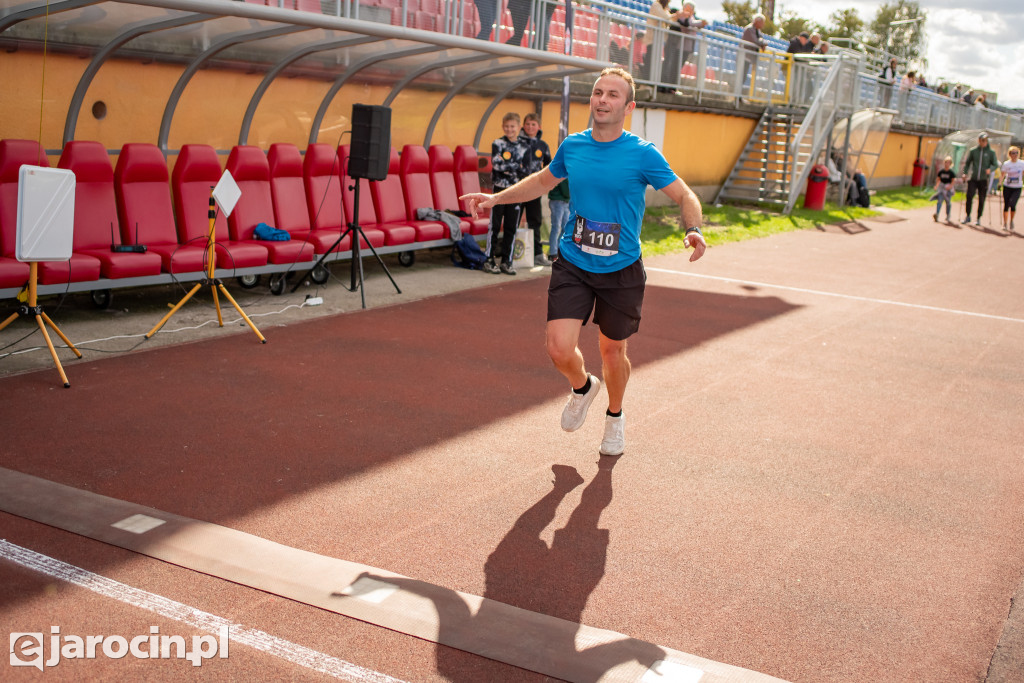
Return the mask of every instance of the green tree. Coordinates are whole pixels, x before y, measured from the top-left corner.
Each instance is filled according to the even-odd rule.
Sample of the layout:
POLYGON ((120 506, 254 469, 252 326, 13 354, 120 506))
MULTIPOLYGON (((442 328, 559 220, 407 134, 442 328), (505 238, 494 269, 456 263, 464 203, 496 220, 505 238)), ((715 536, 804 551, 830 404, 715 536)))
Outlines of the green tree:
POLYGON ((834 12, 829 16, 828 23, 826 30, 828 36, 832 37, 857 39, 864 29, 865 23, 860 17, 856 9, 851 8, 834 12))
POLYGON ((722 0, 722 10, 725 15, 728 22, 741 27, 744 27, 751 23, 752 19, 758 12, 758 6, 754 0, 722 0))
POLYGON ((819 24, 798 15, 794 12, 788 10, 782 9, 775 24, 777 29, 775 35, 780 38, 787 40, 791 39, 795 36, 804 31, 812 34, 816 32, 824 34, 824 30, 819 24))
POLYGON ((896 0, 882 5, 868 28, 870 43, 898 57, 902 63, 920 62, 924 50, 926 13, 921 10, 918 2, 911 0, 896 0))

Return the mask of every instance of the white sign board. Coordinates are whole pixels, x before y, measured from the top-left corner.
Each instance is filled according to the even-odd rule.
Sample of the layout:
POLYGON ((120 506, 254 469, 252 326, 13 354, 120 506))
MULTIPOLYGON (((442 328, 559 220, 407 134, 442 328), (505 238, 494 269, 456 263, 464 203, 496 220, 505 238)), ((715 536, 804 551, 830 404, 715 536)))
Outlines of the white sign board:
POLYGON ((229 171, 225 170, 220 180, 215 187, 212 194, 223 212, 226 216, 230 216, 241 195, 241 191, 229 171))
POLYGON ((19 170, 18 200, 16 230, 16 258, 20 261, 30 262, 43 261, 67 261, 71 258, 73 245, 74 207, 76 180, 72 170, 24 165, 19 170))

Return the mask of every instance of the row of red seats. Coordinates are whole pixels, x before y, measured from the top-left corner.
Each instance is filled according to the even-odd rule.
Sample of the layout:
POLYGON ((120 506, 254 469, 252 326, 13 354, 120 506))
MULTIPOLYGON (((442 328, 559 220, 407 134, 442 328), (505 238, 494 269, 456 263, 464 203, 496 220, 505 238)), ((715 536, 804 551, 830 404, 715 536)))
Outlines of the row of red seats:
MULTIPOLYGON (((133 143, 124 145, 114 168, 105 148, 98 142, 73 141, 64 146, 58 167, 71 170, 76 176, 73 254, 69 261, 39 263, 39 284, 50 285, 108 280, 104 287, 115 286, 118 279, 151 277, 166 274, 202 273, 206 266, 206 239, 209 229, 208 206, 211 189, 220 179, 222 170, 216 151, 208 145, 183 145, 171 175, 161 151, 153 144, 133 143), (146 244, 147 253, 112 252, 111 244, 146 244)), ((216 267, 232 270, 270 266, 268 272, 285 270, 296 263, 310 263, 332 247, 353 216, 354 193, 347 173, 349 146, 309 145, 304 159, 295 145, 278 143, 266 153, 254 146, 240 145, 232 149, 226 165, 243 194, 228 220, 219 212, 216 221, 216 267), (254 229, 261 221, 290 233, 290 241, 253 240, 254 229)), ((417 208, 459 209, 458 195, 479 190, 478 154, 471 145, 457 147, 454 154, 448 147, 406 145, 400 155, 392 147, 388 178, 374 183, 361 179, 359 223, 371 245, 397 251, 433 246, 451 237, 442 222, 416 220, 417 208)), ((15 260, 18 170, 23 164, 49 166, 44 152, 34 140, 0 140, 0 289, 22 287, 28 279, 28 265, 15 260)), ((461 230, 475 235, 487 233, 488 218, 462 219, 461 230)), ((349 236, 335 248, 337 255, 352 248, 349 236)))

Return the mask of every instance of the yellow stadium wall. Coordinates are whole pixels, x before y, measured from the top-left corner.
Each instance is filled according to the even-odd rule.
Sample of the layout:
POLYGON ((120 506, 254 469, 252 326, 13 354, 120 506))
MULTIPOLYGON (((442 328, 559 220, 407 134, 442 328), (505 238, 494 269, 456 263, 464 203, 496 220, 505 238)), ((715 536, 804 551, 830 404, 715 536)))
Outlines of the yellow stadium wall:
MULTIPOLYGON (((180 66, 111 59, 98 73, 86 93, 75 131, 75 139, 100 141, 109 149, 118 149, 127 142, 157 142, 163 107, 180 74, 180 66), (105 104, 105 116, 99 120, 91 112, 96 101, 105 104)), ((14 52, 0 60, 0 80, 9 96, 0 103, 0 138, 40 139, 46 149, 60 149, 70 99, 88 61, 64 55, 47 56, 45 83, 42 87, 42 61, 37 53, 14 52)), ((198 72, 181 95, 169 133, 168 148, 177 150, 183 144, 201 142, 225 151, 236 144, 246 107, 262 75, 210 69, 198 72)), ((274 142, 291 142, 304 150, 316 110, 330 86, 328 82, 294 78, 279 78, 268 88, 254 117, 247 142, 265 149, 274 142)), ((406 144, 422 144, 429 117, 446 93, 407 89, 392 101, 392 144, 399 148, 406 144)), ((434 131, 431 143, 452 146, 471 143, 478 124, 491 99, 464 94, 448 104, 434 131)), ((349 142, 341 133, 349 130, 352 103, 380 104, 388 94, 390 87, 350 84, 337 93, 324 118, 317 141, 333 144, 349 142)), ((501 136, 501 116, 508 110, 526 113, 534 108, 530 101, 515 98, 506 100, 492 114, 485 129, 482 145, 488 149, 490 140, 501 136)))
POLYGON ((925 163, 930 164, 941 137, 927 137, 891 132, 888 137, 879 159, 874 176, 870 184, 873 189, 909 185, 912 177, 914 161, 920 157, 925 159, 925 163))

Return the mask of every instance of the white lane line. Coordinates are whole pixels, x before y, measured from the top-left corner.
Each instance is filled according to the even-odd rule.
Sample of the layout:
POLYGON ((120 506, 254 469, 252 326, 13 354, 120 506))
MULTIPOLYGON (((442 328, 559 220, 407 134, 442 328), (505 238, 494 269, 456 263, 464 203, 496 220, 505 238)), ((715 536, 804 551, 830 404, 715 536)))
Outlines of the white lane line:
POLYGON ((0 539, 0 557, 46 575, 87 589, 99 594, 189 625, 216 635, 225 627, 230 628, 230 642, 245 645, 307 668, 353 683, 404 683, 399 679, 362 667, 257 630, 233 624, 228 620, 175 601, 127 585, 0 539))
POLYGON ((916 309, 1019 323, 1024 323, 1024 319, 1016 318, 952 309, 881 299, 780 285, 719 276, 714 276, 654 267, 644 267, 648 271, 733 283, 764 288, 769 288, 858 301, 872 303, 898 306, 916 309))

